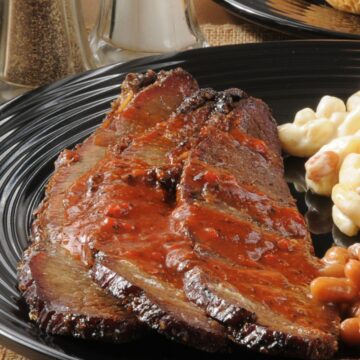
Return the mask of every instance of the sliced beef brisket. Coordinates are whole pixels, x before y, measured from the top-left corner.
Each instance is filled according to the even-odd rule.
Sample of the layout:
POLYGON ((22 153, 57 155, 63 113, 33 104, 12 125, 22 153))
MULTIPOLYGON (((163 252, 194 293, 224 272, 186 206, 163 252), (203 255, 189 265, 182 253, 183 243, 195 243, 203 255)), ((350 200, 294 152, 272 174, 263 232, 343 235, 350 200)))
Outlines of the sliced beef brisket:
MULTIPOLYGON (((63 201, 71 185, 93 167, 105 156, 107 147, 111 145, 120 151, 126 147, 134 136, 139 135, 160 121, 164 121, 178 106, 183 100, 197 89, 196 81, 187 73, 180 69, 167 72, 162 71, 157 74, 152 71, 143 74, 129 74, 123 83, 120 98, 113 103, 111 111, 96 132, 73 150, 64 150, 56 162, 56 169, 47 186, 45 197, 37 212, 33 228, 32 239, 36 242, 27 250, 19 267, 19 278, 20 288, 30 308, 30 317, 38 323, 41 328, 52 334, 71 335, 87 339, 101 339, 119 342, 128 341, 141 334, 143 328, 133 315, 121 308, 111 296, 106 294, 92 282, 87 270, 79 260, 72 257, 59 246, 49 245, 52 243, 65 245, 66 241, 62 229, 67 220, 63 201)), ((90 187, 95 188, 97 179, 93 177, 89 183, 90 187)))
POLYGON ((283 177, 283 170, 271 156, 267 156, 266 145, 260 152, 252 136, 235 137, 211 127, 203 131, 203 140, 192 150, 183 172, 178 195, 178 206, 173 215, 173 225, 179 234, 189 238, 199 261, 184 275, 184 288, 188 297, 206 310, 209 315, 226 325, 235 342, 261 352, 311 358, 328 358, 336 351, 339 320, 334 309, 324 307, 311 299, 308 284, 319 274, 320 262, 314 256, 310 237, 303 219, 297 210, 283 177))
POLYGON ((193 103, 191 107, 184 108, 166 122, 157 125, 154 130, 134 139, 131 145, 120 154, 111 153, 93 169, 95 174, 102 174, 96 191, 87 197, 88 177, 83 177, 71 187, 68 209, 69 226, 65 228, 66 238, 71 240, 73 249, 81 248, 80 254, 86 254, 85 262, 91 263, 93 253, 98 253, 92 275, 98 283, 116 297, 142 321, 160 333, 179 342, 209 351, 226 349, 227 343, 224 329, 185 297, 182 287, 182 275, 163 264, 164 256, 173 245, 177 246, 179 239, 174 235, 169 227, 169 218, 174 206, 172 193, 174 189, 171 181, 177 182, 183 158, 196 140, 202 127, 214 113, 216 102, 216 96, 209 96, 210 90, 201 90, 186 102, 193 103), (85 212, 71 212, 75 206, 85 212), (80 244, 79 239, 87 240, 80 244))
POLYGON ((24 297, 30 308, 30 319, 36 321, 41 329, 51 334, 68 335, 87 340, 99 340, 115 342, 123 342, 130 341, 141 336, 144 328, 132 314, 119 305, 115 299, 107 294, 98 286, 92 280, 88 273, 88 269, 79 261, 71 257, 65 249, 58 245, 35 243, 26 251, 20 267, 19 279, 20 277, 19 288, 24 292, 24 297))
MULTIPOLYGON (((45 201, 38 212, 34 233, 40 245, 50 241, 62 246, 92 270, 93 279, 141 322, 171 339, 206 351, 219 351, 228 348, 229 341, 263 353, 314 359, 328 358, 336 352, 339 321, 334 309, 315 303, 309 295, 309 282, 318 275, 319 261, 314 257, 309 233, 285 182, 276 124, 267 105, 235 88, 220 92, 205 88, 194 93, 196 86, 187 73, 177 71, 155 75, 151 71, 145 76, 130 76, 123 87, 123 94, 100 129, 73 152, 65 152, 48 187, 45 201), (86 161, 93 150, 97 159, 86 161)), ((47 292, 33 292, 36 283, 54 284, 53 280, 38 273, 38 263, 48 261, 58 251, 48 245, 39 250, 35 245, 25 258, 20 272, 21 286, 35 314, 42 318, 43 303, 53 304, 47 292), (26 280, 29 273, 33 274, 30 281, 26 280)), ((89 281, 84 269, 82 283, 89 281)), ((76 322, 68 328, 77 327, 76 322)))

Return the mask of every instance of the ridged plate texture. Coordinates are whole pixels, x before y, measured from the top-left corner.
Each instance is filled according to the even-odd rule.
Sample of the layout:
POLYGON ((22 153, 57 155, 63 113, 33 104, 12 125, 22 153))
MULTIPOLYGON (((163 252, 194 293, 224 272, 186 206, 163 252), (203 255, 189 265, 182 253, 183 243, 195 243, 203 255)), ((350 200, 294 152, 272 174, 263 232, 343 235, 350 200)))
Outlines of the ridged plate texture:
MULTIPOLYGON (((191 72, 203 87, 213 87, 220 90, 230 87, 240 87, 252 95, 260 97, 270 104, 278 121, 283 122, 291 120, 295 111, 303 106, 314 106, 323 94, 332 94, 344 98, 360 88, 360 48, 357 42, 317 41, 300 41, 211 48, 136 60, 127 64, 110 66, 69 78, 22 96, 0 106, 0 339, 3 344, 34 359, 50 358, 67 359, 179 359, 196 357, 200 359, 231 359, 244 358, 265 359, 261 356, 242 351, 233 355, 211 355, 183 347, 155 336, 150 336, 135 343, 117 346, 93 344, 72 339, 43 335, 27 318, 26 309, 19 299, 16 276, 16 265, 28 243, 29 231, 33 211, 43 196, 44 186, 53 170, 53 164, 59 152, 66 147, 70 148, 90 134, 102 120, 112 101, 119 93, 119 85, 128 71, 142 72, 149 68, 156 70, 173 68, 180 66, 191 72)), ((321 255, 333 240, 331 233, 332 224, 325 221, 324 228, 327 233, 313 236, 317 253, 321 255)), ((303 162, 287 158, 287 170, 290 177, 301 176, 303 162)), ((309 199, 292 188, 302 212, 306 213, 309 199)), ((323 207, 325 216, 331 204, 325 200, 314 199, 323 207)), ((335 231, 335 241, 349 243, 355 239, 344 239, 335 231)))

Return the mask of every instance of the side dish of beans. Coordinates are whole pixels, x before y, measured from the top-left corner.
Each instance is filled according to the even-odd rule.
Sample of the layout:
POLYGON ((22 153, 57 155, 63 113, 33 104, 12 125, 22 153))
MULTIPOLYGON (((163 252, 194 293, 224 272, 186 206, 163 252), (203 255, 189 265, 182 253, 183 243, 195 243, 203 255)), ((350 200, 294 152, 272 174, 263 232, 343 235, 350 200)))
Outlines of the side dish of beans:
POLYGON ((321 276, 313 280, 310 286, 312 295, 314 299, 325 303, 330 303, 338 305, 343 317, 341 324, 341 339, 349 345, 360 345, 360 242, 349 247, 348 249, 336 246, 329 249, 322 259, 324 266, 320 272, 321 276))

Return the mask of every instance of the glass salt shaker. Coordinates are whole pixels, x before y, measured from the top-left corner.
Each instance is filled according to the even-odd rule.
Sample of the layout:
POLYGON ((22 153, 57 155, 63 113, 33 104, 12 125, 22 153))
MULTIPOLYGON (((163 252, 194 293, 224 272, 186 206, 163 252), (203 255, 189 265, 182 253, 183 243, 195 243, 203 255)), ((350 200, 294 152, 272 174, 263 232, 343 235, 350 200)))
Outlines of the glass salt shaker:
POLYGON ((4 82, 20 87, 31 88, 50 83, 71 74, 81 72, 94 67, 94 63, 85 34, 79 0, 0 0, 0 78, 3 82, 2 87, 4 93, 4 82))
POLYGON ((135 58, 167 52, 184 50, 199 47, 208 46, 196 21, 194 8, 192 0, 102 0, 98 20, 90 35, 90 46, 93 52, 95 60, 98 66, 118 62, 124 62, 135 58))

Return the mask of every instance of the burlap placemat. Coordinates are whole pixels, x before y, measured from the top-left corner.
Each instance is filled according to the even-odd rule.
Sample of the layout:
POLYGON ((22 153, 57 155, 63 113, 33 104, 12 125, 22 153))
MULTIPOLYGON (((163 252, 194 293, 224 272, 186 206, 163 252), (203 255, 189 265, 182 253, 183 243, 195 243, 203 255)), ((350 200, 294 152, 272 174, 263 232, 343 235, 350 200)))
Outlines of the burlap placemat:
MULTIPOLYGON (((234 44, 253 43, 274 40, 282 40, 289 39, 289 37, 285 35, 261 28, 257 26, 240 21, 238 25, 229 25, 231 24, 219 25, 203 24, 201 28, 209 44, 213 46, 234 44)), ((0 360, 27 360, 27 359, 5 348, 0 346, 0 360)))
POLYGON ((219 25, 205 24, 201 25, 202 32, 210 45, 214 46, 235 44, 256 43, 267 41, 282 40, 291 39, 290 36, 269 30, 252 24, 241 21, 237 25, 229 24, 219 25))
POLYGON ((27 359, 7 349, 3 347, 0 347, 0 360, 27 360, 27 359))

